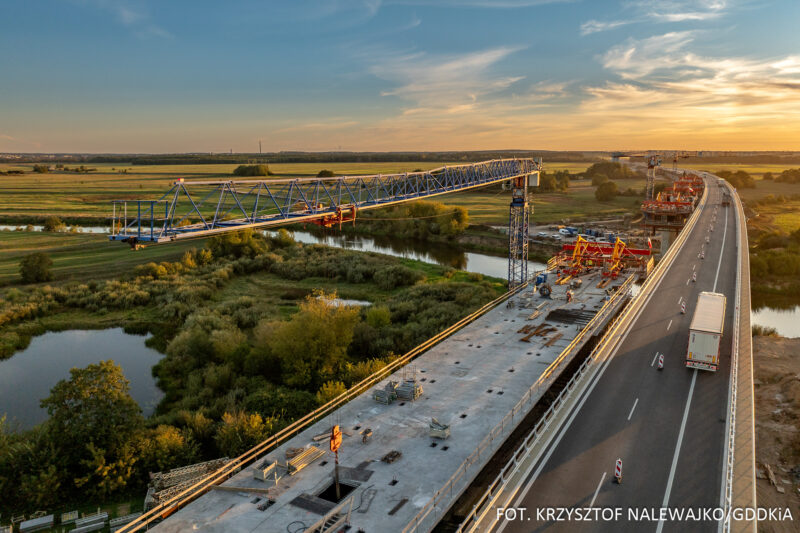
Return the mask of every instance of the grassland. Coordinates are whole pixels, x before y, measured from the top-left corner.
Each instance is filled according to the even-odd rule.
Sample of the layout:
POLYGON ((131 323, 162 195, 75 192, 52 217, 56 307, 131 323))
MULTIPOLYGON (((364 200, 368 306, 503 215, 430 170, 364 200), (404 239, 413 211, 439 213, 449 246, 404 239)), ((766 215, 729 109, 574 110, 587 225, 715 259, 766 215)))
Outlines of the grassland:
MULTIPOLYGON (((125 166, 106 164, 91 165, 98 170, 87 174, 77 174, 73 172, 56 171, 46 174, 31 173, 32 165, 0 165, 0 170, 21 169, 27 172, 22 175, 0 175, 0 222, 16 223, 40 220, 49 215, 57 215, 71 223, 94 224, 106 224, 111 216, 111 200, 159 199, 178 178, 193 179, 227 179, 237 165, 157 165, 125 166)), ((443 162, 411 162, 407 163, 302 163, 269 165, 276 178, 315 176, 323 167, 341 175, 386 174, 441 167, 443 162)), ((575 173, 586 169, 590 163, 550 163, 545 165, 549 171, 566 170, 575 173)))
MULTIPOLYGON (((638 211, 641 201, 641 197, 617 197, 609 202, 598 202, 594 196, 595 188, 586 181, 581 180, 572 182, 567 192, 538 193, 533 195, 533 210, 532 220, 536 223, 547 223, 565 220, 573 220, 590 218, 595 219, 621 215, 638 211)), ((468 208, 471 223, 476 224, 502 225, 508 222, 509 193, 496 187, 492 187, 475 191, 449 195, 441 199, 447 204, 468 208)), ((616 182, 620 189, 643 189, 645 185, 644 180, 625 180, 616 182)))
POLYGON ((52 271, 56 281, 102 279, 129 272, 137 265, 149 262, 173 261, 178 260, 185 251, 194 247, 201 248, 204 241, 179 242, 166 246, 152 246, 134 252, 126 245, 119 243, 110 243, 106 236, 95 234, 67 233, 51 233, 19 231, 0 231, 0 286, 19 282, 19 262, 21 257, 35 251, 47 253, 53 261, 52 271))

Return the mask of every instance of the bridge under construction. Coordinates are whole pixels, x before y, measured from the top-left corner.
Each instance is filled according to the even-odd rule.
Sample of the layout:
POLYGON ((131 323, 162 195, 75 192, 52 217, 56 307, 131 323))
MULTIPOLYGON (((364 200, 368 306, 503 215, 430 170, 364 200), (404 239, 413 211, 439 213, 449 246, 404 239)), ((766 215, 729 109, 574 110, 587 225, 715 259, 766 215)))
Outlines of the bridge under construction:
MULTIPOLYGON (((510 436, 531 431, 512 464, 558 429, 571 396, 618 346, 620 338, 641 313, 642 300, 651 298, 694 229, 708 200, 708 187, 682 190, 679 183, 672 190, 689 198, 690 212, 675 224, 679 237, 656 268, 648 250, 628 249, 623 241, 602 245, 577 239, 548 262, 547 269, 530 276, 527 270, 528 189, 542 164, 532 160, 505 160, 433 170, 423 176, 402 175, 250 182, 248 191, 241 193, 244 182, 177 182, 162 200, 148 204, 136 201, 135 217, 130 218, 129 202, 115 202, 115 241, 160 243, 251 227, 268 227, 306 220, 328 225, 354 220, 357 211, 507 181, 511 182, 512 198, 509 210, 509 293, 472 314, 243 455, 223 462, 221 467, 160 493, 151 491, 148 510, 122 531, 154 527, 165 532, 198 529, 210 531, 338 531, 346 526, 365 531, 430 531, 452 509, 466 521, 458 529, 479 531, 497 495, 505 491, 515 469, 507 466, 480 500, 469 488, 480 473, 484 479, 493 459, 510 436), (196 185, 212 189, 199 199, 189 191, 196 185), (341 447, 332 454, 335 430, 341 430, 341 447)), ((752 454, 740 444, 736 464, 733 451, 752 426, 744 403, 738 425, 731 423, 722 486, 716 489, 723 507, 755 504, 747 487, 752 478, 752 454)), ((731 376, 731 383, 744 381, 743 394, 751 377, 744 364, 743 377, 731 376)), ((736 413, 736 389, 727 402, 736 413)), ((737 346, 729 359, 734 366, 740 350, 737 346)), ((711 178, 697 178, 707 185, 711 178)))

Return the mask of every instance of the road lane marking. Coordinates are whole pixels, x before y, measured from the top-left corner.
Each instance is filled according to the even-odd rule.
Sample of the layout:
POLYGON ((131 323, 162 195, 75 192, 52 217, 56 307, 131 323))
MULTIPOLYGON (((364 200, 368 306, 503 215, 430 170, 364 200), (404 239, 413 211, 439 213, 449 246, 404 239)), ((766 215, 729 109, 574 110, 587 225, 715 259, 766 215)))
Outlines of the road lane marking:
POLYGON ((697 265, 693 264, 692 269, 694 271, 696 266, 697 265))
POLYGON ((672 322, 672 321, 671 319, 667 327, 667 330, 669 330, 671 326, 672 322))
POLYGON ((720 256, 717 268, 715 277, 714 286, 712 292, 716 292, 716 288, 722 260, 724 253, 725 244, 727 229, 728 215, 728 211, 726 211, 726 215, 725 224, 723 235, 721 251, 720 252, 720 256))
POLYGON ((688 287, 688 285, 690 281, 690 277, 689 279, 687 279, 686 284, 688 287))
MULTIPOLYGON (((645 299, 636 315, 630 322, 617 342, 595 375, 591 376, 589 385, 580 400, 555 436, 555 439, 545 443, 546 452, 544 457, 538 456, 533 464, 524 474, 523 481, 528 480, 523 487, 518 486, 512 493, 514 505, 518 507, 527 495, 543 469, 589 397, 597 384, 601 379, 605 371, 615 357, 638 321, 643 315, 644 310, 649 306, 654 294, 659 288, 671 269, 675 264, 674 260, 668 266, 645 299), (538 467, 534 471, 534 468, 538 463, 538 467)), ((502 521, 496 532, 501 533, 510 522, 502 521)))
MULTIPOLYGON (((681 447, 689 412, 698 370, 694 369, 691 383, 687 398, 682 421, 676 446, 673 458, 669 477, 664 497, 662 504, 662 508, 666 508, 668 504, 672 486, 676 470, 681 447)), ((660 520, 657 528, 656 533, 661 533, 664 525, 664 521, 660 520)))
POLYGON ((638 403, 638 397, 637 397, 634 403, 628 416, 627 420, 630 421, 632 415, 638 403))
POLYGON ((656 352, 654 356, 653 361, 651 363, 651 368, 654 365, 658 357, 659 353, 660 352, 656 352))
POLYGON ((595 501, 598 495, 599 491, 606 476, 606 472, 604 472, 599 483, 598 484, 596 490, 592 499, 589 506, 590 508, 594 506, 595 501))
POLYGON ((682 295, 681 297, 679 297, 678 303, 680 306, 680 304, 682 300, 682 295))

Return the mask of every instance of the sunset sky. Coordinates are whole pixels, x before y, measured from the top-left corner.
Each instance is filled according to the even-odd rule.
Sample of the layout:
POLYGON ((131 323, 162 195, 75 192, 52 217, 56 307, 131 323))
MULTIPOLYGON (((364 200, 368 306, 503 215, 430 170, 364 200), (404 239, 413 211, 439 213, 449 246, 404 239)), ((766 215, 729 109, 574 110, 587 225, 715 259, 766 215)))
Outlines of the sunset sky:
POLYGON ((261 138, 265 150, 428 150, 505 149, 602 150, 615 149, 800 150, 800 1, 796 0, 361 0, 233 0, 221 2, 170 0, 2 0, 0 8, 0 152, 256 152, 261 138))

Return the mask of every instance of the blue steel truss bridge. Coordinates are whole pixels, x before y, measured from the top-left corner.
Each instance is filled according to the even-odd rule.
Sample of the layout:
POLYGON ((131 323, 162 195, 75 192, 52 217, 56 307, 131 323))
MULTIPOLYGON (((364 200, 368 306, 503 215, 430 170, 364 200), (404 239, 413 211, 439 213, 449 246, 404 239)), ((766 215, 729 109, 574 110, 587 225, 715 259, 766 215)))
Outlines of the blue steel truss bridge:
POLYGON ((355 219, 358 211, 384 207, 503 182, 510 181, 514 200, 510 207, 510 225, 509 282, 512 287, 527 280, 527 216, 520 216, 528 211, 527 186, 537 184, 542 164, 540 159, 502 159, 462 165, 446 166, 428 171, 382 175, 281 179, 256 179, 205 181, 175 181, 169 190, 156 200, 114 200, 110 240, 126 242, 135 248, 139 243, 164 243, 182 239, 202 237, 245 228, 265 228, 299 222, 313 222, 327 226, 355 219))

